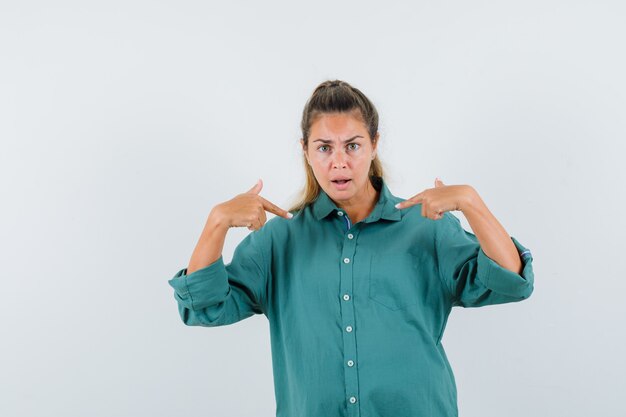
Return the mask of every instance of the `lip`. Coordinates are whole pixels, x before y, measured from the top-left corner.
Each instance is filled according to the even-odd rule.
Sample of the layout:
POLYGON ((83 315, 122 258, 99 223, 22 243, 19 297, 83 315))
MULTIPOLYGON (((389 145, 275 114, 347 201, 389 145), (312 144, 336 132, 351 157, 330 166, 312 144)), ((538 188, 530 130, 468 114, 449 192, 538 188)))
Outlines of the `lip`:
POLYGON ((351 179, 345 178, 337 178, 333 180, 331 180, 331 181, 336 190, 341 190, 339 191, 347 189, 348 187, 351 183, 351 179), (340 184, 333 181, 337 180, 341 180, 342 179, 347 179, 348 181, 342 184, 340 184))

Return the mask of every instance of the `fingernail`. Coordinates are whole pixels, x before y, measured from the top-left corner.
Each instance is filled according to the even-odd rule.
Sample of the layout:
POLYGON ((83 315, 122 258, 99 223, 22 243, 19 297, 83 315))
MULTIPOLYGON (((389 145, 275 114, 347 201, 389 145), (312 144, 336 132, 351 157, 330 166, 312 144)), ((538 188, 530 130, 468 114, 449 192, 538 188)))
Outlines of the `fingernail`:
POLYGON ((292 218, 293 216, 293 214, 289 212, 287 212, 287 214, 288 218, 292 218))
POLYGON ((399 208, 400 204, 401 203, 398 203, 393 207, 398 208, 399 208))

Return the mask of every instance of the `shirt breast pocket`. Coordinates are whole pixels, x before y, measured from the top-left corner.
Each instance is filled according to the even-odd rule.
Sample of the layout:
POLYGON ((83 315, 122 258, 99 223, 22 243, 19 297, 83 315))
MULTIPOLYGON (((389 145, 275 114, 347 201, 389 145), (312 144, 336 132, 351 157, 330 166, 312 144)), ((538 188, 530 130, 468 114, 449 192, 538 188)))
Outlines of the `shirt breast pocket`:
POLYGON ((379 253, 371 257, 369 281, 369 298, 374 301, 392 310, 400 310, 418 304, 421 296, 417 259, 409 254, 400 254, 396 253, 390 254, 379 253))

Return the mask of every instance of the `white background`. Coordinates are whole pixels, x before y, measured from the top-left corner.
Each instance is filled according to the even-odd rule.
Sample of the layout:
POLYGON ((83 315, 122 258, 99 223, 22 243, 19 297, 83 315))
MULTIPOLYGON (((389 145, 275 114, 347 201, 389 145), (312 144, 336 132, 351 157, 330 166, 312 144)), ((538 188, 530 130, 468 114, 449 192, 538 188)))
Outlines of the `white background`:
MULTIPOLYGON (((447 184, 472 184, 506 230, 534 253, 535 293, 524 302, 452 311, 443 341, 456 377, 460 416, 623 416, 625 284, 623 234, 626 230, 623 156, 626 127, 626 8, 621 1, 526 1, 370 2, 247 2, 163 1, 51 2, 3 1, 0 5, 0 228, 1 293, 0 416, 274 416, 275 410, 268 322, 261 315, 221 328, 186 327, 180 320, 168 279, 186 266, 211 208, 265 180, 261 195, 286 209, 305 181, 298 142, 301 109, 317 84, 328 79, 343 79, 363 91, 376 105, 381 117, 379 154, 385 165, 391 193, 407 198, 433 185, 437 175, 447 184)), ((248 229, 230 231, 224 252, 226 262, 248 229)))

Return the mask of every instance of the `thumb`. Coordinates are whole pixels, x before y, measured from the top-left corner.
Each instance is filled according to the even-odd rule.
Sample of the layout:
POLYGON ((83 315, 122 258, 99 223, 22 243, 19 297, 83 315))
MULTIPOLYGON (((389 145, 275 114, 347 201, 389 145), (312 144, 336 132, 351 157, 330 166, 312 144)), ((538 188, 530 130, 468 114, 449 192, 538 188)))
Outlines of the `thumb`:
POLYGON ((435 180, 435 187, 439 187, 444 185, 444 184, 439 178, 438 176, 435 180))
POLYGON ((249 190, 248 189, 248 193, 259 194, 263 186, 263 184, 261 179, 259 179, 255 185, 249 190))

